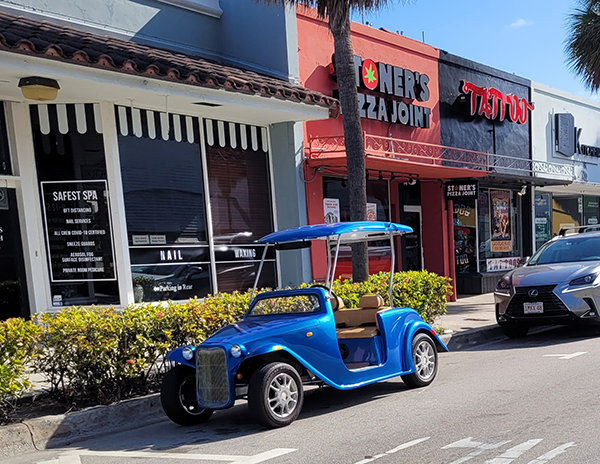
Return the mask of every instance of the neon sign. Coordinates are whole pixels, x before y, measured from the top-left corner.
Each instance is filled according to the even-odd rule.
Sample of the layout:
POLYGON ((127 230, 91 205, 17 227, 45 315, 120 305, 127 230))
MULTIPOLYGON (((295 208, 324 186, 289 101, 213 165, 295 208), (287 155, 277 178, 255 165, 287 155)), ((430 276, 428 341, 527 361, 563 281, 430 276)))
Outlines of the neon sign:
POLYGON ((535 105, 523 98, 519 98, 513 94, 505 94, 494 88, 485 88, 477 86, 465 80, 461 80, 460 85, 460 91, 465 95, 470 95, 470 112, 471 116, 479 115, 491 120, 499 119, 499 121, 503 121, 508 117, 509 121, 521 124, 525 124, 528 118, 529 112, 534 110, 535 105))

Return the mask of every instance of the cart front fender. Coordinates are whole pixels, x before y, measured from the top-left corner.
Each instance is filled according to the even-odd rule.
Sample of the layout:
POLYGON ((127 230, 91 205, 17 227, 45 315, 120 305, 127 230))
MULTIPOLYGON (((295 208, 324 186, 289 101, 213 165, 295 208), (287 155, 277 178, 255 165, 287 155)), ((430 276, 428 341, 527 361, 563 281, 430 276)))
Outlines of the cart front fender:
POLYGON ((414 367, 412 357, 412 342, 416 334, 419 332, 427 333, 433 340, 438 351, 448 352, 449 350, 445 344, 441 340, 436 332, 430 325, 423 321, 415 321, 410 323, 405 332, 402 363, 403 371, 409 371, 414 372, 414 367))

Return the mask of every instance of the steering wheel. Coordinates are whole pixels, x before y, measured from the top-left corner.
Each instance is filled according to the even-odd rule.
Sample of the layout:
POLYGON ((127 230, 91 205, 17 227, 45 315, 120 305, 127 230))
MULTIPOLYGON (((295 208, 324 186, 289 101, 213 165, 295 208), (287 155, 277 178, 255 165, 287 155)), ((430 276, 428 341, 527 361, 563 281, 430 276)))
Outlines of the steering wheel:
POLYGON ((322 284, 315 284, 311 285, 311 288, 320 288, 324 289, 328 292, 330 293, 330 302, 332 302, 332 308, 333 312, 336 312, 339 308, 339 301, 337 296, 334 292, 324 285, 322 284), (335 301, 335 308, 333 302, 333 301, 335 301))

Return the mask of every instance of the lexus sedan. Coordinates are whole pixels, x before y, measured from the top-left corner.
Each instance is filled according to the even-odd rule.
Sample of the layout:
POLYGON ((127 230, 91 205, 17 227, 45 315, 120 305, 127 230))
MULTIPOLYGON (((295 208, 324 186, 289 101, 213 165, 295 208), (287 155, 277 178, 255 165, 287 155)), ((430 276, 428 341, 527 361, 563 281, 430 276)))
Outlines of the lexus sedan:
POLYGON ((600 304, 600 232, 597 227, 577 227, 576 233, 566 234, 566 229, 561 230, 559 235, 542 246, 527 262, 524 266, 510 271, 499 280, 495 292, 496 319, 506 335, 511 338, 524 337, 528 332, 530 327, 544 325, 563 325, 575 323, 593 324, 600 327, 598 308, 600 304))

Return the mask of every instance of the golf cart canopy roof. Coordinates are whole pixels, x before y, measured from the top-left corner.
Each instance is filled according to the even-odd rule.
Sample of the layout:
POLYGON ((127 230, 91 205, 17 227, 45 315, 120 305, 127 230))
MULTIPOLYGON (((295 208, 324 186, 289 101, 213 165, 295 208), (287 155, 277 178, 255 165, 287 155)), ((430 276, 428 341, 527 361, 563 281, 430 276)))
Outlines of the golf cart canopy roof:
POLYGON ((351 243, 387 239, 391 236, 414 232, 412 228, 408 226, 389 222, 367 221, 359 221, 357 222, 348 222, 327 224, 311 225, 275 232, 265 236, 255 242, 260 243, 276 244, 320 239, 325 240, 332 237, 336 238, 340 235, 340 243, 351 243))

